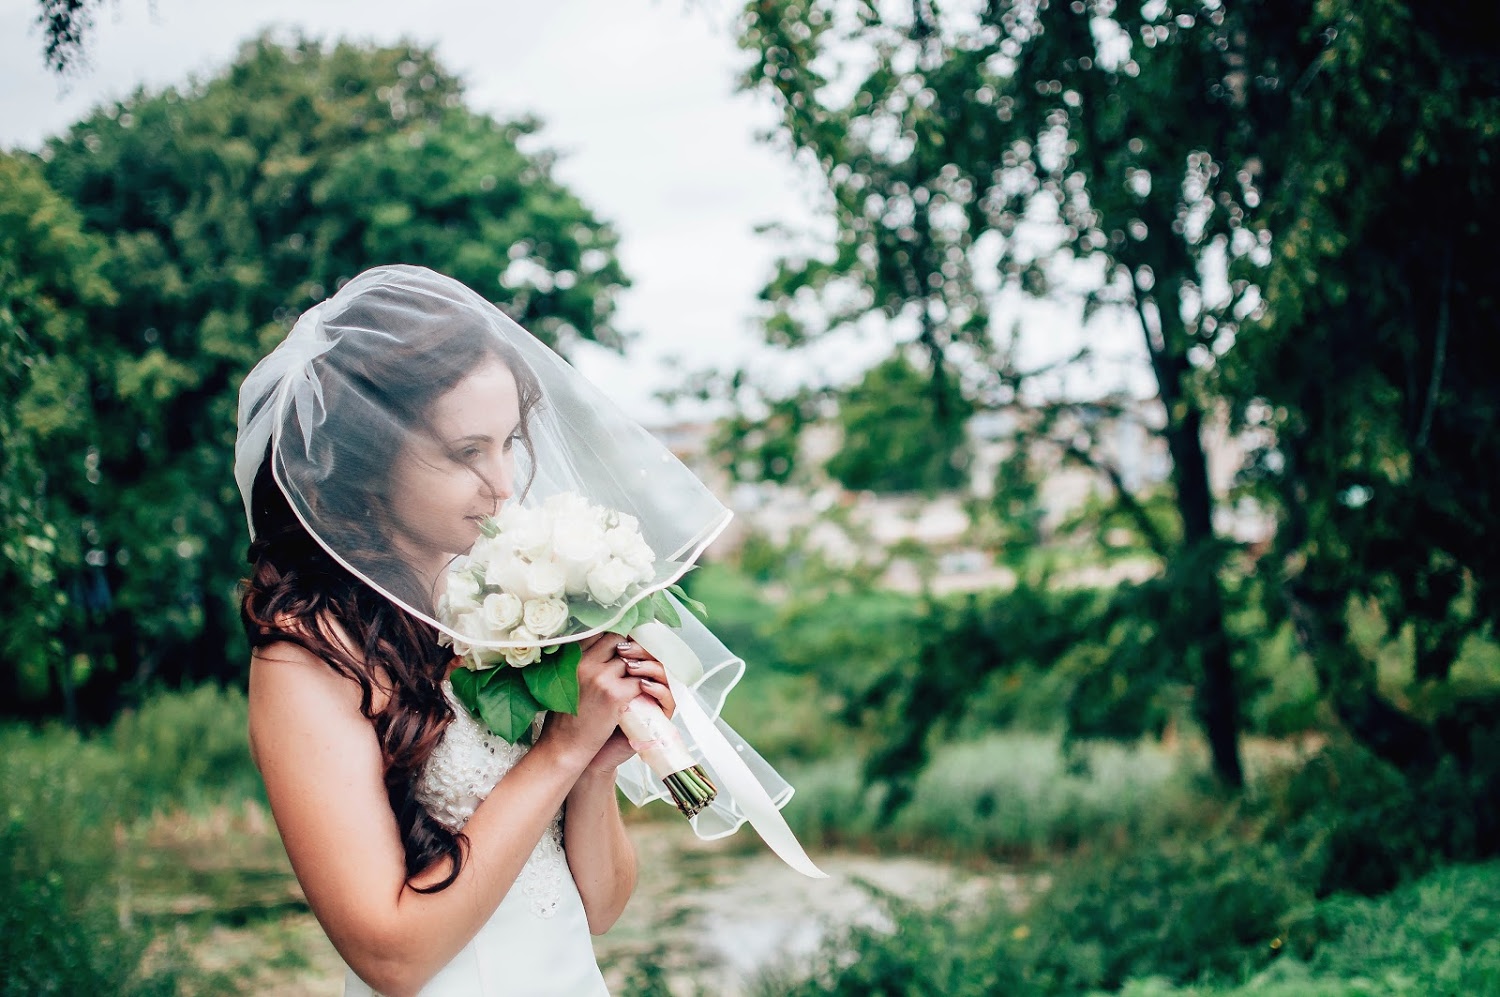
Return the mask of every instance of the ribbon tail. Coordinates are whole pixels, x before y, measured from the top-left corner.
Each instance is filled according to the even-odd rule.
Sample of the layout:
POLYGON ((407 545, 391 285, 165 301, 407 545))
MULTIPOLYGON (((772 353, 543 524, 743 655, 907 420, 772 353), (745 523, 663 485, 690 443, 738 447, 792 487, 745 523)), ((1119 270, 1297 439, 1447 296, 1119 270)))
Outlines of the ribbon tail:
POLYGON ((741 811, 772 851, 794 870, 815 879, 829 878, 809 858, 763 786, 699 704, 696 697, 681 676, 703 673, 701 662, 681 638, 664 625, 654 621, 632 630, 631 637, 666 666, 668 682, 688 731, 722 785, 731 795, 741 811))

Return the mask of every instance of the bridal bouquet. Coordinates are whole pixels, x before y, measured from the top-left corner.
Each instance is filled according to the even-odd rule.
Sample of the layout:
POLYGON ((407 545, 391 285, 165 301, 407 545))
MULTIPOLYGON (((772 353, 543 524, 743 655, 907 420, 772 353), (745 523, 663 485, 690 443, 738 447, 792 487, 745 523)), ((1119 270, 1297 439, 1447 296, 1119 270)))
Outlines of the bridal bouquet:
MULTIPOLYGON (((497 735, 513 743, 526 735, 538 711, 577 712, 579 697, 577 669, 582 654, 578 642, 547 641, 604 627, 623 634, 654 620, 673 628, 682 626, 675 606, 661 589, 641 598, 622 613, 621 608, 649 587, 670 577, 671 565, 660 566, 633 517, 593 503, 574 493, 561 493, 532 508, 512 505, 482 522, 480 540, 451 565, 437 611, 442 624, 475 639, 473 643, 440 636, 464 662, 450 679, 456 696, 497 735)), ((680 811, 691 818, 718 794, 655 701, 643 695, 632 702, 619 723, 632 745, 668 787, 680 811)), ((669 590, 701 616, 704 608, 674 584, 669 590)))

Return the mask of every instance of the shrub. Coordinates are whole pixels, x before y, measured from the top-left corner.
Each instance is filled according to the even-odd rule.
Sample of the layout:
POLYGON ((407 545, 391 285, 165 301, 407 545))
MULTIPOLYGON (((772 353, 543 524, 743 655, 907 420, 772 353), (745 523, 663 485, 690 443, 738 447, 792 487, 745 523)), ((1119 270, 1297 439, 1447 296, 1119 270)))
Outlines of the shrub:
POLYGON ((1021 963, 1011 950, 1018 940, 1008 928, 1014 921, 1002 906, 976 915, 947 906, 932 912, 917 908, 868 886, 886 922, 880 926, 856 926, 826 941, 804 965, 789 965, 763 973, 749 990, 754 997, 927 997, 940 994, 946 997, 987 997, 994 994, 1024 997, 1036 992, 1021 974, 1021 963))
POLYGON ((1342 895, 1311 906, 1288 919, 1286 934, 1289 946, 1306 960, 1316 975, 1337 978, 1364 978, 1374 981, 1391 993, 1419 993, 1435 997, 1500 993, 1500 862, 1447 867, 1376 900, 1342 895))
POLYGON ((1038 941, 1031 973, 1047 993, 1074 993, 1097 989, 1115 990, 1134 977, 1162 977, 1178 983, 1235 978, 1270 961, 1280 920, 1295 906, 1310 899, 1286 857, 1272 845, 1238 840, 1222 833, 1201 840, 1169 839, 1108 857, 1073 864, 1059 876, 1054 888, 1039 901, 1031 920, 1032 933, 1038 941))
POLYGON ((789 774, 799 792, 787 810, 788 820, 807 840, 918 851, 964 858, 983 856, 1030 860, 1087 843, 1126 842, 1178 824, 1195 823, 1200 816, 1192 811, 1201 804, 1176 756, 1165 750, 1145 745, 1130 748, 1112 744, 1076 745, 1071 756, 1063 752, 1057 736, 1009 733, 941 747, 916 780, 913 800, 883 825, 880 820, 882 789, 864 787, 857 758, 833 759, 789 774))
POLYGON ((1129 983, 1142 995, 1184 984, 1233 985, 1272 961, 1284 917, 1311 898, 1282 854, 1274 847, 1219 834, 1200 840, 1173 838, 1150 842, 1116 855, 1079 857, 1058 871, 1053 887, 1036 898, 1029 910, 1016 915, 999 892, 977 911, 946 907, 930 912, 883 897, 884 925, 852 928, 826 943, 813 960, 766 975, 757 992, 764 995, 933 995, 1003 994, 1014 997, 1112 992, 1129 983))
POLYGON ((208 686, 184 693, 158 694, 137 710, 122 715, 110 730, 90 739, 57 725, 39 731, 12 724, 0 731, 0 909, 0 997, 23 994, 177 994, 186 981, 204 982, 172 945, 154 938, 149 926, 121 913, 119 901, 135 873, 134 828, 154 811, 259 796, 259 781, 248 758, 244 694, 208 686))
POLYGON ((262 799, 261 782, 250 758, 248 742, 248 703, 242 690, 206 684, 189 691, 155 695, 138 708, 124 712, 115 721, 107 735, 107 742, 120 761, 122 781, 136 797, 134 803, 144 814, 159 809, 190 808, 225 798, 262 799))
POLYGON ((1481 765, 1464 769, 1456 757, 1446 757, 1427 779, 1411 780, 1351 741, 1336 739, 1302 766, 1268 780, 1265 797, 1277 839, 1304 860, 1320 897, 1347 891, 1374 896, 1421 875, 1444 861, 1471 860, 1493 854, 1494 793, 1500 780, 1481 765))
POLYGON ((183 973, 165 953, 149 973, 139 969, 152 936, 142 928, 124 923, 114 908, 124 870, 117 835, 122 835, 122 781, 120 761, 100 742, 83 740, 71 731, 55 728, 40 732, 8 727, 0 731, 0 797, 8 808, 0 817, 0 995, 61 994, 176 994, 183 973))

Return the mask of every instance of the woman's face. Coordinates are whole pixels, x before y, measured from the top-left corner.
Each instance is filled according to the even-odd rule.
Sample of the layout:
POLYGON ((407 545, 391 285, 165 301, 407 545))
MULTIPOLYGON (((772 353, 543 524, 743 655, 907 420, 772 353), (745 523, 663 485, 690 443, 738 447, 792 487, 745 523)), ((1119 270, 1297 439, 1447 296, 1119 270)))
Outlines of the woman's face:
POLYGON ((391 512, 402 535, 420 557, 444 557, 468 551, 479 536, 480 518, 494 514, 514 494, 515 470, 514 447, 520 433, 520 407, 516 379, 505 365, 496 359, 465 378, 433 404, 427 416, 433 435, 413 434, 392 469, 391 512))

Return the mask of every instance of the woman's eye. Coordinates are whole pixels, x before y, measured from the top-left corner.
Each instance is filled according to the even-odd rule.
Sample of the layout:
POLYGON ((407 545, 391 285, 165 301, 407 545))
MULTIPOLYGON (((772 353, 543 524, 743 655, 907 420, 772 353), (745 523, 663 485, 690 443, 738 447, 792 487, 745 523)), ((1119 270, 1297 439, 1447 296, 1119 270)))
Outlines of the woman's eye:
POLYGON ((480 448, 471 446, 464 448, 458 452, 459 459, 466 463, 476 460, 481 456, 483 452, 480 448))

